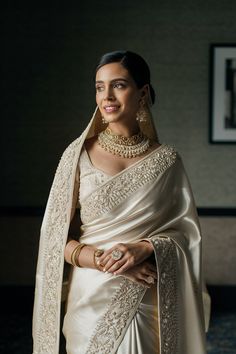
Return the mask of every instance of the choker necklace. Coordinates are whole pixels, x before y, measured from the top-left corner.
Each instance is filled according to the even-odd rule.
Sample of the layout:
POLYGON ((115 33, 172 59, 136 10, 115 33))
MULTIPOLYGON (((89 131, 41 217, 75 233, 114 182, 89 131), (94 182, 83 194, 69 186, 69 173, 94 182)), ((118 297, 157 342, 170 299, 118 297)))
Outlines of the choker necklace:
POLYGON ((115 135, 108 127, 98 135, 98 142, 101 147, 105 150, 113 154, 126 158, 130 158, 142 155, 144 153, 147 151, 150 145, 150 141, 141 131, 137 134, 130 137, 126 137, 119 135, 115 135))

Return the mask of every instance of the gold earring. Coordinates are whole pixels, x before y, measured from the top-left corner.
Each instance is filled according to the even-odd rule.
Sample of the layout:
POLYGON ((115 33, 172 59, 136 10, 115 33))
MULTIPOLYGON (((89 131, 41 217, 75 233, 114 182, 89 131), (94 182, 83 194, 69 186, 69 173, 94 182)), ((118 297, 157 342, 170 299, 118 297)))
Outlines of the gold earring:
POLYGON ((103 115, 102 117, 101 115, 102 121, 103 124, 107 124, 108 123, 105 119, 103 115))
POLYGON ((136 115, 136 120, 140 122, 143 122, 147 121, 147 113, 144 107, 144 103, 145 102, 141 101, 139 110, 138 111, 136 115))

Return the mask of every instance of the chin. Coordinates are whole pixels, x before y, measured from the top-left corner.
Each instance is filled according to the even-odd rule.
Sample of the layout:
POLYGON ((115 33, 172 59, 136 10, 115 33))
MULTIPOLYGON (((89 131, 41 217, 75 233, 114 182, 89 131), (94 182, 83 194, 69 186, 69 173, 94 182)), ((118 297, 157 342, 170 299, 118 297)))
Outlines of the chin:
POLYGON ((119 116, 111 114, 112 115, 104 115, 105 120, 109 123, 121 122, 123 120, 121 116, 119 116))

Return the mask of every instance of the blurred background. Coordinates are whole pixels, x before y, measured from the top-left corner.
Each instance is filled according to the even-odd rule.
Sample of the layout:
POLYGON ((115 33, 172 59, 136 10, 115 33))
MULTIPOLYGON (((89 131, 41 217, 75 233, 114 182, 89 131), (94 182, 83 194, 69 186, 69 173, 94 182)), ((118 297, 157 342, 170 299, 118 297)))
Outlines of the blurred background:
POLYGON ((93 81, 94 68, 100 56, 106 52, 126 48, 143 56, 150 66, 153 86, 157 94, 157 101, 153 107, 153 115, 161 142, 174 145, 182 156, 192 187, 199 213, 203 236, 203 260, 205 277, 212 300, 212 315, 208 337, 208 353, 236 353, 236 310, 235 306, 236 290, 236 144, 212 144, 209 139, 210 103, 210 45, 215 43, 236 44, 236 0, 186 0, 108 1, 103 0, 97 1, 77 1, 76 6, 53 4, 43 8, 42 4, 18 2, 5 3, 1 5, 1 59, 2 67, 1 80, 2 84, 1 101, 1 138, 0 263, 1 328, 0 353, 31 354, 31 319, 35 274, 40 227, 50 188, 59 159, 66 146, 80 134, 86 126, 95 108, 95 93, 93 81))

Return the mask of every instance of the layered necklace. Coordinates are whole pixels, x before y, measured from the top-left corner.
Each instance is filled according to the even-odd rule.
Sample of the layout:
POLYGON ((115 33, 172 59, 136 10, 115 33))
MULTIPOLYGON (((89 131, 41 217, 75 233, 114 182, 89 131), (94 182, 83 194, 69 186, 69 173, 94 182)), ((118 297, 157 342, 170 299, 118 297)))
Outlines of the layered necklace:
POLYGON ((141 155, 147 151, 150 145, 150 141, 141 131, 137 134, 130 137, 125 137, 121 135, 117 135, 112 132, 109 128, 108 127, 98 135, 98 142, 101 147, 105 150, 113 154, 126 158, 132 158, 141 155))

